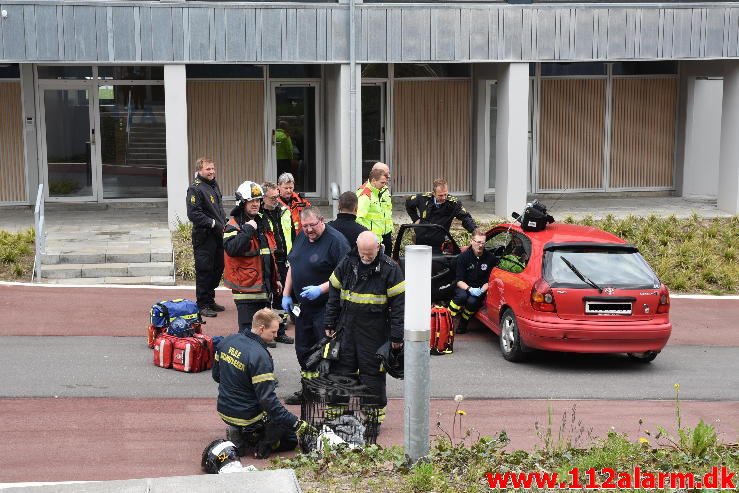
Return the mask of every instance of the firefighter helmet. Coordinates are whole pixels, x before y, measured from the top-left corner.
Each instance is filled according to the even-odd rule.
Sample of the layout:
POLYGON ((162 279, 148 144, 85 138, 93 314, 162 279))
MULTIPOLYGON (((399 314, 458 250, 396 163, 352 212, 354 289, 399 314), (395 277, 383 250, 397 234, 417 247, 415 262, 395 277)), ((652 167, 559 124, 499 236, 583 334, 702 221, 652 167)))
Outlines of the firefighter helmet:
POLYGON ((204 472, 211 474, 219 474, 225 472, 231 472, 231 469, 241 469, 241 465, 236 447, 232 442, 222 439, 216 439, 209 444, 203 451, 201 461, 201 466, 204 472), (239 467, 236 467, 237 463, 239 467))
POLYGON ((381 365, 381 371, 383 370, 396 379, 404 379, 404 357, 403 346, 397 349, 392 349, 390 340, 379 348, 375 354, 381 365))
POLYGON ((238 187, 235 193, 235 197, 239 205, 243 205, 247 201, 262 199, 264 195, 262 187, 258 184, 254 182, 250 181, 245 181, 238 187))

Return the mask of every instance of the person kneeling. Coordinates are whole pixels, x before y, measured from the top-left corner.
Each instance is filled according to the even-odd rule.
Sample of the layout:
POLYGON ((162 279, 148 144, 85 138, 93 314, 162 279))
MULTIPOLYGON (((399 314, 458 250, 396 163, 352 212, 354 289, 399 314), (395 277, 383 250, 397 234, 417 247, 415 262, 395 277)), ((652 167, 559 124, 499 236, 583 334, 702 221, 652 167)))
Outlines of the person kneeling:
POLYGON ((498 262, 493 252, 485 250, 486 235, 480 228, 474 230, 471 236, 470 248, 458 256, 456 263, 456 286, 454 299, 450 303, 449 307, 451 315, 457 318, 456 334, 466 333, 469 320, 483 304, 488 287, 488 279, 493 268, 498 262))
POLYGON ((298 442, 297 437, 310 430, 311 426, 288 411, 278 399, 275 392, 276 382, 273 362, 266 345, 276 337, 281 317, 268 307, 254 313, 250 332, 233 334, 222 340, 218 345, 212 370, 212 378, 219 383, 217 406, 218 414, 227 425, 226 438, 235 445, 241 457, 253 451, 255 458, 265 459, 274 451, 294 450, 298 442))

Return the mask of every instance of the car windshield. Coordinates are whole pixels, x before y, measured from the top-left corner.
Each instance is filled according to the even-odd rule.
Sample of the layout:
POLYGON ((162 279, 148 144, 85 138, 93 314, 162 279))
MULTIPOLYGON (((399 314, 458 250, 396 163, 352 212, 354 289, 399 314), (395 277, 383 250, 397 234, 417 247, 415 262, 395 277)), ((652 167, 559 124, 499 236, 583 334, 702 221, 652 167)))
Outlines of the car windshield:
POLYGON ((612 249, 559 249, 546 252, 544 260, 544 279, 553 287, 589 288, 593 286, 576 274, 577 270, 586 278, 601 287, 639 288, 659 288, 660 282, 648 264, 639 253, 631 251, 612 249))

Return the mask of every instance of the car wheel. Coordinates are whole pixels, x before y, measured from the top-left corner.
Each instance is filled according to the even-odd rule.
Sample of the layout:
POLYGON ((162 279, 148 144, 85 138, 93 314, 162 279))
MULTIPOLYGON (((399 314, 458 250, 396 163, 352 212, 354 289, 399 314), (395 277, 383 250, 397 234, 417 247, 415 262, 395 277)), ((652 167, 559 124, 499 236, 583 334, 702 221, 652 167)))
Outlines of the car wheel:
POLYGON ((500 347, 503 357, 507 360, 513 362, 522 361, 525 357, 523 345, 521 341, 516 317, 510 309, 506 309, 501 319, 500 347))
POLYGON ((650 363, 656 358, 659 353, 658 351, 645 351, 647 352, 635 353, 627 353, 627 356, 632 360, 637 361, 643 363, 650 363))

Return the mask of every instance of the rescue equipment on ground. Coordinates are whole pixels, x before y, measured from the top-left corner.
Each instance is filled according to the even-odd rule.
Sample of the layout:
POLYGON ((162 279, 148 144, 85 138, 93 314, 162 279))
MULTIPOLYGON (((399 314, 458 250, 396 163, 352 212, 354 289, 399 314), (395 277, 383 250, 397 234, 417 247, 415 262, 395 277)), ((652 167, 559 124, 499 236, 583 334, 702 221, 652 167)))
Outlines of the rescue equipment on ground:
POLYGON ((521 223, 521 226, 524 231, 532 231, 532 232, 544 230, 547 224, 551 224, 555 221, 553 217, 548 214, 546 206, 537 200, 534 200, 526 205, 526 207, 522 216, 515 212, 511 214, 515 219, 521 223))
POLYGON ((439 305, 433 305, 431 309, 431 325, 430 330, 431 334, 430 341, 430 351, 431 355, 438 355, 451 354, 453 350, 454 337, 453 320, 450 310, 446 307, 439 305))
POLYGON ((212 337, 204 334, 195 334, 189 337, 178 337, 164 333, 154 340, 153 361, 154 365, 164 368, 171 368, 178 371, 193 373, 204 371, 212 368, 215 352, 215 345, 212 337))
POLYGON ((216 439, 207 445, 203 451, 201 458, 201 467, 204 472, 210 474, 220 474, 236 472, 240 472, 245 469, 240 462, 236 447, 232 442, 222 439, 216 439))
POLYGON ((391 341, 388 341, 379 348, 376 352, 376 356, 380 364, 380 371, 385 372, 394 378, 403 380, 404 376, 404 355, 403 346, 397 349, 393 349, 391 341))
POLYGON ((167 331, 176 320, 181 319, 177 323, 178 328, 176 330, 181 330, 181 321, 184 321, 188 327, 184 330, 189 330, 193 334, 201 332, 201 328, 203 321, 196 302, 188 299, 176 299, 174 300, 164 300, 154 304, 150 311, 150 322, 147 332, 147 343, 150 348, 154 348, 154 340, 161 334, 167 331))

